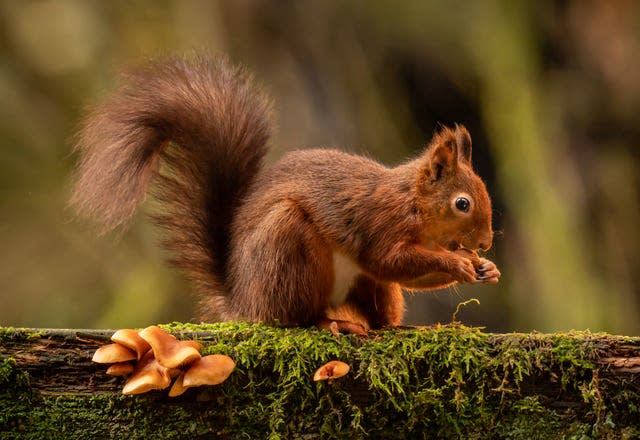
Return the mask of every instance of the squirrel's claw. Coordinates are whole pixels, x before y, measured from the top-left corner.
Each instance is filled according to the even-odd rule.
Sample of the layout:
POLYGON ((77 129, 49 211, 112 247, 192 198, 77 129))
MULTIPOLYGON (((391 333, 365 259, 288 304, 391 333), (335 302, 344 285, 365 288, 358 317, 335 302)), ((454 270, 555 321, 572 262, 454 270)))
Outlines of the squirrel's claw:
POLYGON ((501 275, 501 273, 497 268, 495 264, 489 260, 481 258, 478 263, 476 270, 476 274, 475 283, 485 283, 494 284, 498 282, 501 275))

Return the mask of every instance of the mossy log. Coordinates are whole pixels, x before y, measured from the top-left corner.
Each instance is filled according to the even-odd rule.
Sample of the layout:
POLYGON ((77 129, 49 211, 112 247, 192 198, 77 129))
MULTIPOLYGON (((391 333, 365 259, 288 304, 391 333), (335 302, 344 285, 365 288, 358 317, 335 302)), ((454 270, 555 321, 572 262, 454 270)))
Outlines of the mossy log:
POLYGON ((97 347, 107 342, 112 332, 105 330, 0 329, 0 438, 125 438, 129 439, 170 438, 463 438, 547 439, 554 438, 639 438, 640 428, 640 339, 585 332, 562 334, 487 334, 480 329, 454 325, 373 332, 368 338, 349 336, 334 337, 327 331, 231 323, 208 325, 169 324, 163 327, 183 339, 196 339, 204 343, 203 354, 222 353, 233 357, 238 367, 223 385, 191 389, 178 398, 170 398, 164 390, 137 396, 121 396, 123 379, 106 376, 104 367, 89 360, 97 347), (313 373, 320 365, 335 358, 350 364, 350 374, 332 382, 312 382, 313 373))

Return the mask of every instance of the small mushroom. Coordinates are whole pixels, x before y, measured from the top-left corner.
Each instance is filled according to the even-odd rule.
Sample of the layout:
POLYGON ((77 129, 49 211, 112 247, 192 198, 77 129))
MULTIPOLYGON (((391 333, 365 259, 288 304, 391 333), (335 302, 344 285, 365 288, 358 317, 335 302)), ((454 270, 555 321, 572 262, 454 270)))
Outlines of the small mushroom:
POLYGON ((106 372, 107 375, 116 376, 124 376, 132 373, 134 369, 133 363, 127 362, 120 362, 110 365, 106 372))
POLYGON ((195 361, 184 374, 183 384, 186 388, 205 385, 216 385, 225 381, 235 368, 235 362, 229 356, 223 355, 216 354, 203 357, 195 361))
POLYGON ((149 343, 158 362, 163 366, 170 369, 177 368, 182 365, 189 364, 197 359, 201 358, 199 351, 192 345, 197 341, 178 341, 174 336, 169 334, 156 326, 150 326, 139 332, 140 337, 149 343))
POLYGON ((112 335, 111 340, 115 342, 125 346, 130 349, 136 352, 137 356, 137 360, 140 360, 145 353, 151 348, 149 344, 142 338, 138 334, 138 332, 132 329, 122 329, 117 331, 112 335))
POLYGON ((144 393, 152 390, 163 389, 167 388, 171 382, 169 369, 159 364, 155 358, 152 351, 148 351, 138 363, 135 368, 132 374, 125 384, 122 393, 126 395, 131 395, 144 393))
POLYGON ((334 360, 327 363, 323 365, 315 372, 313 380, 315 381, 328 380, 332 380, 343 376, 348 373, 350 368, 349 365, 341 361, 334 360))
POLYGON ((124 346, 117 343, 112 343, 99 347, 94 354, 92 358, 93 362, 106 364, 124 362, 136 359, 136 353, 124 346))

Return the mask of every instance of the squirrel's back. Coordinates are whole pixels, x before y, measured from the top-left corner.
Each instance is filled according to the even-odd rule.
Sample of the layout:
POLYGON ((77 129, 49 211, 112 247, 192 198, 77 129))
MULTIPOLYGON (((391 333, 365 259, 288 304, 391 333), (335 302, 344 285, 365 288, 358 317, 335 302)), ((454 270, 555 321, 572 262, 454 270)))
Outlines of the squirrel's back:
POLYGON ((223 298, 231 221, 240 201, 261 167, 271 130, 269 101, 252 83, 248 75, 242 69, 232 66, 226 59, 197 56, 190 58, 176 58, 149 63, 146 67, 124 74, 119 88, 94 108, 85 121, 78 138, 77 147, 80 157, 76 173, 75 189, 70 203, 83 215, 101 223, 106 231, 127 224, 144 198, 150 182, 156 180, 154 187, 156 196, 162 203, 162 211, 152 215, 157 223, 167 231, 163 245, 172 251, 172 263, 185 270, 199 293, 208 298, 223 298))
POLYGON ((331 245, 344 248, 351 253, 357 252, 359 237, 380 232, 384 225, 370 225, 378 211, 385 221, 406 222, 411 216, 411 207, 406 194, 413 187, 414 174, 387 167, 366 157, 331 148, 293 150, 271 165, 260 174, 254 185, 256 190, 248 193, 234 220, 236 236, 243 236, 262 220, 262 216, 256 217, 255 212, 266 213, 273 206, 285 200, 293 202, 301 209, 322 235, 331 241, 331 245), (359 234, 351 233, 355 229, 359 234))

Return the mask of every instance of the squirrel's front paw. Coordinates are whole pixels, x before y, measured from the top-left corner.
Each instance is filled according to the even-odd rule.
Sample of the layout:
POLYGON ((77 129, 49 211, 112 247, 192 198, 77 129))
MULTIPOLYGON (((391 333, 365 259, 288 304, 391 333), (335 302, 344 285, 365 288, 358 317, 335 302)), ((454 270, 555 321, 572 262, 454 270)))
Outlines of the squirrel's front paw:
POLYGON ((480 258, 476 266, 475 270, 477 275, 476 278, 476 282, 483 283, 487 283, 494 284, 498 282, 501 275, 501 273, 493 262, 487 259, 480 258))
POLYGON ((449 264, 449 272, 452 277, 459 282, 466 282, 471 283, 476 282, 478 276, 477 273, 476 268, 471 260, 467 258, 461 257, 456 255, 449 264))

